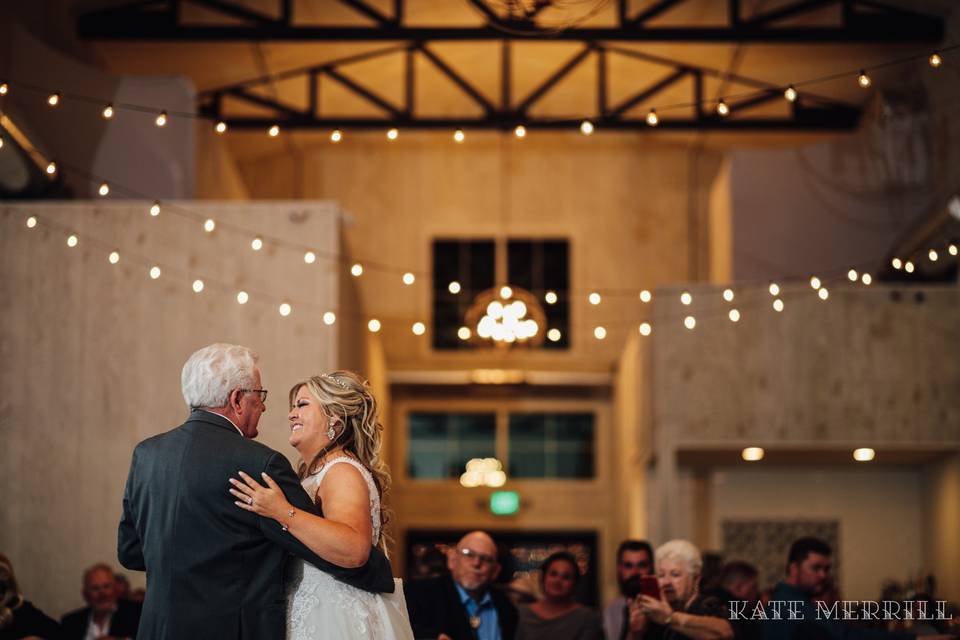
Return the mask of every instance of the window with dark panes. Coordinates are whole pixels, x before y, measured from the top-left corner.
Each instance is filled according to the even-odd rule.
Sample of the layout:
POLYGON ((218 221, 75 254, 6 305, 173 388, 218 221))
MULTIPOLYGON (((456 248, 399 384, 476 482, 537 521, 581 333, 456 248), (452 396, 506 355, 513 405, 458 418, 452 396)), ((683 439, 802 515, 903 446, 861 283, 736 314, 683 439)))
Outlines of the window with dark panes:
POLYGON ((472 348, 470 344, 458 337, 458 329, 463 326, 466 313, 477 294, 495 286, 495 240, 476 240, 436 239, 433 244, 433 345, 435 349, 451 350, 472 348), (452 294, 448 287, 452 281, 459 283, 460 291, 452 294))
MULTIPOLYGON (((497 243, 491 239, 436 239, 433 244, 433 348, 440 350, 469 350, 492 344, 481 341, 460 339, 458 332, 465 324, 465 317, 477 295, 499 284, 506 284, 529 291, 539 303, 545 315, 545 326, 539 328, 545 338, 552 329, 559 332, 559 339, 543 339, 539 348, 550 350, 568 349, 570 345, 569 332, 570 302, 569 277, 569 241, 562 239, 511 239, 499 246, 506 250, 507 279, 506 283, 496 281, 497 243), (459 291, 451 292, 449 286, 454 281, 459 284, 459 291)), ((476 333, 476 327, 467 327, 472 332, 476 333)))
POLYGON ((509 453, 508 476, 514 478, 590 478, 594 476, 595 439, 594 413, 553 413, 537 412, 533 413, 510 413, 509 418, 509 453))
POLYGON ((570 307, 569 284, 569 244, 566 240, 558 239, 547 240, 539 239, 512 239, 507 242, 508 260, 508 283, 513 286, 519 286, 531 292, 540 302, 546 316, 547 326, 543 328, 544 333, 554 328, 560 331, 560 340, 545 340, 541 347, 545 349, 569 349, 569 320, 570 307), (552 303, 547 302, 546 298, 548 291, 556 294, 556 301, 552 303))
POLYGON ((408 477, 419 479, 438 479, 459 478, 464 471, 467 462, 473 458, 495 457, 496 413, 436 412, 410 412, 408 416, 408 477))

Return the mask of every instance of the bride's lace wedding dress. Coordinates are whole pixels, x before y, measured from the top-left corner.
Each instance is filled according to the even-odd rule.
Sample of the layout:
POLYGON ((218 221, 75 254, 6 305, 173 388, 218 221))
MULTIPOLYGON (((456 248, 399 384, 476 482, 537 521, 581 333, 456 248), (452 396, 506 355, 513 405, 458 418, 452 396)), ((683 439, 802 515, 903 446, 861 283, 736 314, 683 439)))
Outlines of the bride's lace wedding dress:
MULTIPOLYGON (((288 584, 287 640, 365 639, 386 640, 412 640, 413 636, 406 608, 401 581, 395 578, 395 591, 391 594, 374 594, 346 585, 300 559, 291 560, 290 570, 291 578, 288 584)), ((354 459, 344 456, 328 461, 317 475, 306 477, 302 484, 309 495, 315 495, 327 472, 334 465, 340 463, 350 464, 359 470, 366 481, 370 497, 370 508, 374 546, 378 543, 380 535, 380 498, 372 477, 365 467, 354 459)))

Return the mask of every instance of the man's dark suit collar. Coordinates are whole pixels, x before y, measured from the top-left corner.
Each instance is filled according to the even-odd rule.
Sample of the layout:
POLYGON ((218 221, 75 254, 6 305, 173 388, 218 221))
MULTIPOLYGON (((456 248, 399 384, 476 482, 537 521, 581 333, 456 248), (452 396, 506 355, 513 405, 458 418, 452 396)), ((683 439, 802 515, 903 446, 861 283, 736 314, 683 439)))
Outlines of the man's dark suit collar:
POLYGON ((227 419, 221 415, 199 409, 192 411, 186 422, 202 422, 228 430, 237 435, 241 435, 237 428, 227 419))

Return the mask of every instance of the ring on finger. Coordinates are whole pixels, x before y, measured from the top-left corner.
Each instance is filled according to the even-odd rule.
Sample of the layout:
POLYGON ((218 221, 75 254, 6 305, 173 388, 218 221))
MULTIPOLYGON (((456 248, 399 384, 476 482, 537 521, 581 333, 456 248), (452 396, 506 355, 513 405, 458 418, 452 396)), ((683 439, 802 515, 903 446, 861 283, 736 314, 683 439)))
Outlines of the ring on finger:
POLYGON ((251 505, 251 507, 254 503, 254 499, 252 497, 248 497, 247 500, 248 505, 251 505))

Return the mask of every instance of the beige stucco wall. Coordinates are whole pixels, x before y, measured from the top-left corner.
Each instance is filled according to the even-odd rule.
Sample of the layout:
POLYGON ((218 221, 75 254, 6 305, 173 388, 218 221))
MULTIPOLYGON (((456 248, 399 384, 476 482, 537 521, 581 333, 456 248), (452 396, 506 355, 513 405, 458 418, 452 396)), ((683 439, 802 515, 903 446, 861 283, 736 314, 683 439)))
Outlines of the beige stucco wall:
POLYGON ((924 539, 925 563, 928 571, 932 571, 938 578, 938 597, 956 602, 960 600, 960 569, 960 548, 957 543, 960 538, 960 455, 954 455, 925 469, 923 488, 923 506, 925 514, 924 539))
MULTIPOLYGON (((193 350, 217 340, 247 344, 260 352, 264 387, 270 390, 258 440, 287 453, 286 390, 298 377, 336 365, 339 326, 326 327, 319 318, 325 307, 337 304, 336 274, 322 261, 308 267, 297 252, 269 245, 256 255, 250 248, 250 237, 227 230, 230 223, 294 242, 306 242, 335 257, 338 249, 339 208, 331 203, 267 203, 238 205, 188 202, 170 203, 157 219, 146 214, 150 203, 79 203, 6 205, 0 211, 0 299, 7 301, 0 317, 0 386, 2 390, 0 468, 0 549, 11 558, 25 595, 53 616, 80 605, 81 570, 99 560, 116 565, 116 529, 131 450, 137 441, 178 425, 186 415, 179 384, 181 366, 193 350), (213 235, 204 233, 197 222, 173 215, 173 206, 215 217, 222 225, 213 235), (293 313, 285 319, 278 314, 275 299, 295 300, 293 313), (163 264, 163 275, 156 282, 146 275, 153 261, 163 264), (191 283, 198 273, 208 278, 202 294, 192 292, 191 283), (251 301, 242 308, 233 298, 240 287, 250 292, 251 301), (80 245, 69 250, 65 242, 67 228, 79 234, 80 245), (119 264, 110 266, 106 257, 114 247, 122 254, 119 264), (27 209, 41 220, 35 229, 26 228, 27 209)), ((143 574, 130 575, 135 585, 143 585, 143 574)))

